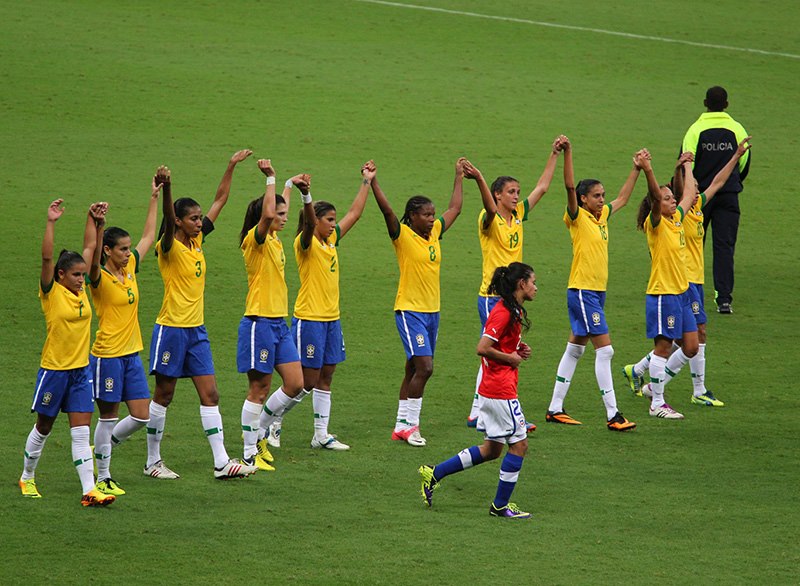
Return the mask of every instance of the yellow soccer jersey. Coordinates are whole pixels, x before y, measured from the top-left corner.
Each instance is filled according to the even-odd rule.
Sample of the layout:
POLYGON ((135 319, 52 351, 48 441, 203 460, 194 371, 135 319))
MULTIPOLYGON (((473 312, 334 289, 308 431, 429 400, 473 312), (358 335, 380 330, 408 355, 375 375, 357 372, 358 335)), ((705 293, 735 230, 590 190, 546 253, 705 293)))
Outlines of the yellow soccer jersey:
POLYGON ((39 295, 46 322, 46 338, 42 353, 40 367, 51 370, 69 370, 87 366, 89 362, 89 347, 91 332, 91 324, 92 310, 84 287, 77 296, 56 281, 46 292, 39 285, 39 295))
POLYGON ((682 223, 682 211, 679 207, 677 212, 672 218, 662 217, 657 226, 653 228, 651 214, 646 218, 644 226, 651 257, 651 273, 646 292, 651 295, 680 294, 688 290, 688 283, 685 262, 685 240, 684 227, 682 223))
POLYGON ((300 280, 300 287, 294 309, 294 317, 305 320, 324 321, 333 321, 339 319, 339 269, 337 248, 339 241, 340 232, 337 224, 336 231, 323 243, 313 235, 309 247, 303 251, 299 235, 295 238, 294 249, 300 280))
POLYGON ((126 268, 125 280, 121 281, 103 267, 100 272, 100 278, 96 287, 93 283, 90 288, 92 298, 99 321, 99 325, 92 348, 92 354, 97 357, 108 358, 124 356, 142 351, 143 345, 138 317, 139 295, 136 274, 138 272, 139 254, 134 250, 126 268))
POLYGON ((204 237, 202 231, 197 238, 190 240, 188 247, 176 238, 167 254, 162 253, 160 239, 156 245, 159 269, 164 283, 164 295, 161 308, 156 320, 156 324, 174 327, 196 327, 204 324, 204 292, 206 269, 206 264, 202 248, 204 237))
POLYGON ((600 219, 579 205, 575 218, 571 217, 567 208, 563 219, 570 232, 573 249, 573 259, 567 288, 584 289, 598 291, 605 291, 607 287, 608 275, 608 221, 612 210, 610 203, 603 206, 600 219))
POLYGON ((267 235, 262 239, 260 235, 256 235, 257 225, 246 234, 241 246, 248 278, 248 290, 244 315, 274 318, 288 316, 288 296, 284 270, 285 264, 285 256, 283 246, 277 235, 267 235))
POLYGON ((522 222, 526 221, 528 216, 528 203, 526 199, 519 203, 513 213, 511 224, 507 223, 500 215, 496 214, 491 224, 485 230, 483 223, 486 216, 486 210, 481 210, 478 217, 478 233, 482 256, 482 280, 478 295, 488 296, 488 288, 495 270, 501 266, 507 266, 511 262, 522 262, 523 232, 522 222))
POLYGON ((701 194, 693 207, 689 210, 684 219, 684 223, 686 239, 686 270, 689 283, 704 284, 704 266, 703 243, 704 234, 703 215, 702 207, 706 202, 705 194, 701 194))
POLYGON ((400 234, 393 241, 398 262, 400 275, 394 309, 399 310, 431 313, 440 311, 440 268, 441 260, 440 237, 444 229, 444 220, 440 217, 434 223, 431 233, 427 239, 421 237, 405 224, 400 223, 400 234))

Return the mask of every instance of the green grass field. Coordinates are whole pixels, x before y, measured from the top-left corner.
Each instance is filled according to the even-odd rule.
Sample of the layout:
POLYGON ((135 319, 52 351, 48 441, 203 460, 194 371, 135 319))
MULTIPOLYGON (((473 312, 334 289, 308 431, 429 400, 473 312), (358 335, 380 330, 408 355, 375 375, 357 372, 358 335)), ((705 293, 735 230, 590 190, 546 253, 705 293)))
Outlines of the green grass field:
MULTIPOLYGON (((795 118, 800 60, 799 14, 793 2, 588 2, 419 0, 446 12, 348 0, 256 3, 56 2, 15 3, 0 1, 0 110, 2 157, 0 177, 2 276, 0 487, 0 583, 431 583, 524 581, 530 583, 798 583, 798 479, 796 352, 798 268, 791 174, 799 151, 795 118), (754 135, 753 163, 742 201, 733 317, 709 313, 708 384, 727 405, 718 411, 691 406, 688 372, 669 385, 670 402, 686 414, 685 422, 656 421, 627 390, 619 369, 651 347, 644 337, 644 290, 650 265, 644 236, 635 230, 633 208, 622 211, 612 224, 607 312, 616 351, 614 371, 620 409, 640 426, 629 435, 607 433, 590 350, 579 365, 566 406, 583 424, 582 428, 551 427, 543 421, 568 331, 564 294, 571 256, 569 237, 561 219, 565 202, 559 165, 553 186, 527 223, 524 258, 538 270, 539 297, 529 307, 534 356, 520 371, 520 396, 528 418, 539 423, 513 499, 536 516, 532 522, 501 522, 486 515, 497 481, 497 462, 446 479, 431 511, 422 506, 416 470, 480 441, 464 424, 474 387, 480 253, 474 224, 481 201, 474 183, 466 183, 464 213, 443 241, 441 328, 434 376, 428 385, 422 419, 428 446, 419 450, 389 441, 404 357, 391 315, 397 275, 393 251, 374 201, 340 248, 342 314, 349 358, 336 375, 331 429, 353 448, 345 454, 311 451, 312 411, 308 400, 286 418, 277 471, 226 484, 212 480, 210 451, 199 423, 198 400, 190 382, 181 381, 168 417, 162 454, 182 479, 164 483, 141 476, 146 447, 143 432, 115 452, 112 471, 129 493, 105 510, 82 509, 65 417, 56 424, 36 474, 43 500, 23 500, 17 487, 25 438, 35 418, 28 411, 45 331, 36 291, 46 206, 57 196, 66 198, 67 212, 57 225, 56 247, 79 248, 86 207, 94 200, 110 201, 109 222, 140 234, 154 168, 170 165, 175 196, 193 196, 207 208, 230 155, 241 147, 273 160, 280 181, 303 170, 313 174, 313 193, 345 210, 358 188, 360 164, 371 157, 396 211, 415 193, 428 194, 442 210, 451 191, 453 162, 465 154, 490 178, 511 173, 530 191, 542 170, 552 138, 563 132, 573 140, 577 177, 596 176, 615 194, 628 173, 632 152, 647 146, 659 177, 666 179, 685 130, 699 115, 707 86, 727 86, 733 115, 754 135), (610 35, 602 30, 753 50, 757 52, 610 35), (531 21, 592 28, 596 31, 539 26, 531 21), (463 12, 517 18, 485 19, 463 12)), ((229 453, 240 454, 239 417, 247 381, 235 369, 236 328, 244 306, 246 279, 236 240, 247 201, 262 192, 262 177, 251 160, 237 168, 230 200, 207 247, 206 321, 213 346, 229 453)), ((153 256, 141 267, 141 319, 146 351, 163 290, 153 256)), ((298 288, 292 257, 286 264, 291 300, 298 288)), ((298 200, 282 242, 290 253, 298 200)), ((709 245, 706 302, 713 312, 709 245)), ((644 196, 644 177, 633 198, 644 196)))

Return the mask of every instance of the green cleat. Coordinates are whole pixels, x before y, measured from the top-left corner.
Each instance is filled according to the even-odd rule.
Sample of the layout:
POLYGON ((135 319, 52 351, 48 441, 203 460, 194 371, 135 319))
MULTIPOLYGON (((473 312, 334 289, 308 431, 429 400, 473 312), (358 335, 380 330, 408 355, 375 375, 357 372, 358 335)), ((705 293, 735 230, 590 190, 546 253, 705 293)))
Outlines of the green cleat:
POLYGON ((126 494, 126 491, 121 488, 113 479, 109 478, 101 481, 98 481, 95 487, 96 490, 106 495, 120 496, 126 494))
POLYGON ((34 478, 24 480, 20 479, 19 482, 19 487, 20 487, 22 496, 29 498, 41 498, 41 495, 38 491, 34 478))
POLYGON ((439 483, 435 478, 433 474, 434 468, 428 465, 422 465, 418 470, 421 477, 421 494, 425 503, 428 507, 432 507, 432 501, 433 491, 439 487, 439 483))
POLYGON ((696 405, 716 407, 723 407, 724 403, 716 398, 711 391, 706 390, 702 395, 698 396, 692 396, 691 403, 696 405))
POLYGON ((634 364, 629 364, 623 367, 623 373, 630 386, 632 393, 636 396, 642 396, 641 388, 644 383, 644 376, 636 376, 634 373, 634 364))

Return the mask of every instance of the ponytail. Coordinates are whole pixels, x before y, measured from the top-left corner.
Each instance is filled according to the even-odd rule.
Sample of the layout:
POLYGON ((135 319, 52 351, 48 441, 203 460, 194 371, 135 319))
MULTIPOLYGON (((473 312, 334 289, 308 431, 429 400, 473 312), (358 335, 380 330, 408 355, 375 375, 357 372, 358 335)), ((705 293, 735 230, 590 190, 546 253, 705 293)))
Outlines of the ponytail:
POLYGON ((507 266, 501 266, 496 269, 493 275, 487 292, 492 295, 497 295, 501 297, 506 307, 511 313, 515 322, 521 323, 526 332, 530 326, 530 322, 527 317, 527 313, 523 306, 519 303, 514 295, 520 280, 527 280, 534 272, 532 267, 523 263, 515 262, 507 266))

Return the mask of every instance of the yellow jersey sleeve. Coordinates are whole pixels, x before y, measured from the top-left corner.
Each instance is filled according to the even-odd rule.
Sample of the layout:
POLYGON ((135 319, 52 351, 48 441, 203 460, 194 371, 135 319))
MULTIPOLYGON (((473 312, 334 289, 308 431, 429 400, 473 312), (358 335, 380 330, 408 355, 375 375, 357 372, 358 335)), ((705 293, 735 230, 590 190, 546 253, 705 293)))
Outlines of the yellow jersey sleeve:
POLYGON ((99 325, 91 351, 94 356, 105 358, 125 356, 142 351, 143 345, 138 317, 139 295, 136 277, 139 261, 138 253, 134 250, 129 260, 123 282, 102 267, 98 283, 90 286, 90 292, 99 321, 99 325))
POLYGON ((513 262, 522 262, 523 239, 524 233, 522 222, 527 221, 528 211, 527 198, 518 204, 512 215, 510 224, 497 213, 488 227, 483 226, 487 211, 483 210, 478 215, 478 233, 482 256, 482 278, 479 295, 488 297, 488 288, 495 270, 501 266, 506 266, 513 262))
POLYGON ((197 238, 190 239, 188 247, 175 238, 170 250, 164 255, 161 248, 161 239, 156 245, 159 269, 164 285, 164 295, 161 308, 156 320, 157 324, 175 327, 196 327, 204 324, 204 292, 206 273, 206 263, 203 252, 204 235, 201 231, 197 238))
POLYGON ((704 266, 703 243, 704 234, 703 215, 702 207, 705 203, 705 195, 701 194, 697 201, 687 213, 684 219, 684 225, 686 241, 686 270, 689 283, 704 284, 704 266))
POLYGON ((685 292, 688 288, 688 282, 685 264, 685 237, 680 208, 672 218, 662 217, 655 228, 652 224, 652 216, 648 216, 645 221, 644 226, 651 257, 651 272, 646 293, 652 295, 670 294, 675 295, 685 292))
POLYGON ((435 220, 430 236, 426 239, 418 235, 407 225, 401 223, 399 236, 392 241, 396 252, 400 275, 394 310, 413 311, 427 313, 434 313, 440 311, 440 276, 441 254, 440 239, 444 225, 443 218, 435 220))
POLYGON ((246 234, 241 246, 248 279, 248 288, 244 315, 273 318, 278 317, 286 317, 288 313, 288 295, 285 280, 285 256, 283 246, 279 238, 275 235, 266 234, 262 241, 260 236, 256 237, 257 225, 246 234))
POLYGON ((578 206, 577 215, 573 219, 567 210, 564 215, 564 221, 569 230, 573 249, 573 258, 568 283, 568 288, 582 289, 598 291, 606 291, 608 278, 608 222, 612 208, 608 203, 603 208, 599 219, 582 207, 578 206))
POLYGON ((92 312, 85 288, 76 295, 55 281, 48 291, 44 291, 39 284, 39 296, 46 323, 46 338, 42 353, 40 367, 51 370, 68 370, 85 367, 89 362, 89 347, 91 332, 91 322, 92 312))
POLYGON ((308 248, 303 249, 300 241, 301 235, 297 235, 294 242, 294 250, 298 268, 300 287, 295 304, 293 316, 299 319, 318 321, 333 321, 339 319, 339 274, 338 251, 339 229, 337 224, 336 231, 325 241, 321 241, 313 235, 308 248))

